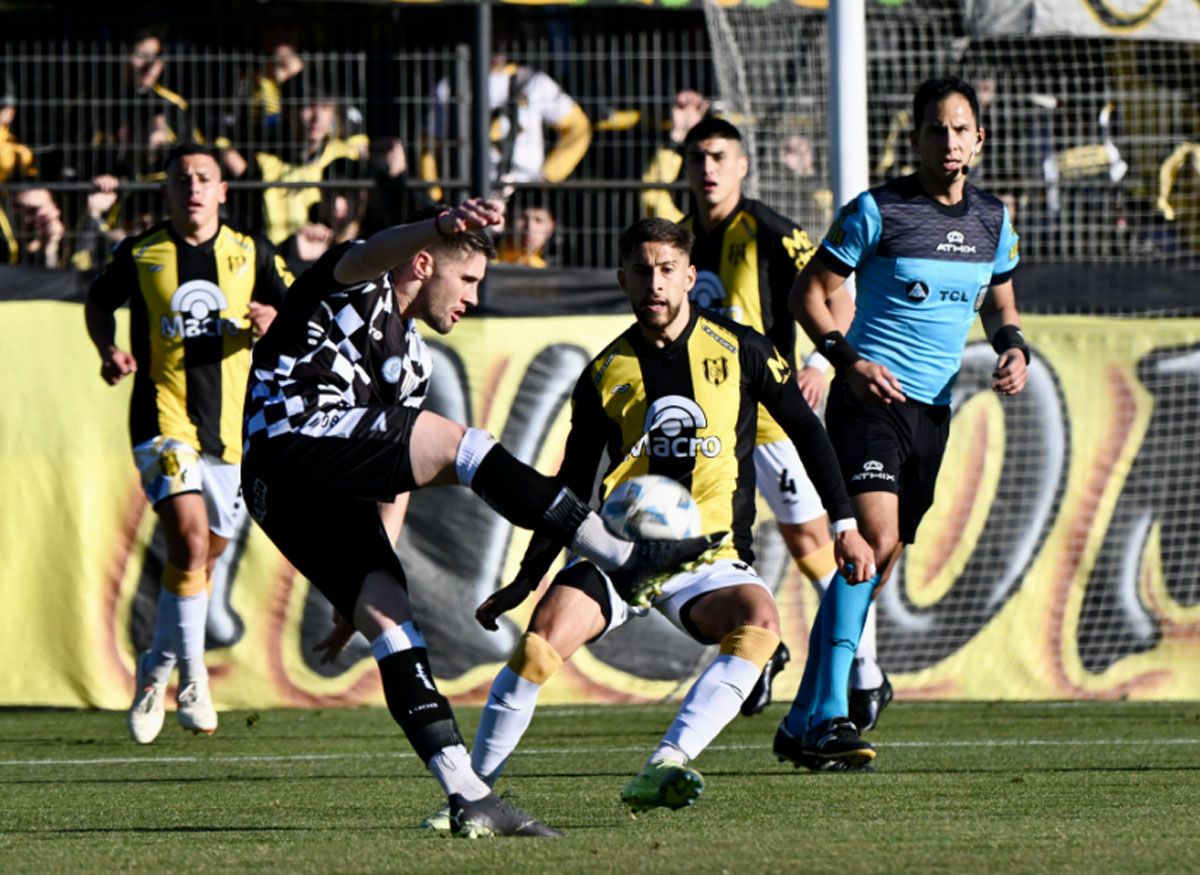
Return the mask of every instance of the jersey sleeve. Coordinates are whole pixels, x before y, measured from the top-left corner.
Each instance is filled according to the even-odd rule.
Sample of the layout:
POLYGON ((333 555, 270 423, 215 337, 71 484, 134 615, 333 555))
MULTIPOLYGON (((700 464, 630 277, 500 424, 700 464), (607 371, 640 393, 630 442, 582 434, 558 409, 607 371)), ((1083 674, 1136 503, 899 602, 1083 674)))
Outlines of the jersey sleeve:
POLYGON ((294 279, 283 258, 274 247, 263 237, 255 240, 258 261, 255 286, 252 299, 256 301, 276 308, 280 307, 294 279))
POLYGON ((1019 263, 1019 237, 1013 227, 1007 206, 1004 206, 1001 229, 993 266, 993 273, 992 284, 998 284, 1007 280, 1011 275, 1019 263))
POLYGON ((882 218, 874 197, 868 192, 864 192, 842 207, 822 242, 821 249, 826 256, 830 256, 853 271, 874 252, 882 234, 882 218))
POLYGON ((565 92, 557 82, 548 75, 540 71, 533 71, 524 89, 529 105, 539 111, 546 122, 551 125, 562 123, 576 106, 576 102, 565 92))
MULTIPOLYGON (((585 503, 589 500, 604 446, 603 411, 591 379, 589 366, 581 375, 573 392, 571 426, 557 479, 585 503)), ((545 575, 565 544, 547 535, 535 533, 520 563, 521 574, 528 579, 538 581, 545 575)))
POLYGON ((89 289, 87 297, 88 301, 114 312, 127 301, 138 287, 135 267, 133 262, 131 245, 132 237, 122 242, 112 253, 100 274, 93 282, 89 289))
POLYGON ((792 441, 830 519, 837 520, 853 517, 853 510, 841 476, 840 468, 834 449, 820 420, 804 399, 787 364, 766 338, 751 332, 741 342, 742 367, 750 382, 750 391, 755 400, 760 401, 792 441))

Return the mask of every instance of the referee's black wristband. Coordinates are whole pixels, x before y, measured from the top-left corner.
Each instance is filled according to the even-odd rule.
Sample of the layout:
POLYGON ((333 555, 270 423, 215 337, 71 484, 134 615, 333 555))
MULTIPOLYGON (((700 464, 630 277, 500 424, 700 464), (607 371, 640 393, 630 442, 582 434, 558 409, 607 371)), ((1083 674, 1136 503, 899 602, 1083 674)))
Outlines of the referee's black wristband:
POLYGON ((1027 365, 1031 359, 1030 351, 1025 342, 1024 336, 1019 327, 1013 325, 1005 324, 992 336, 991 343, 994 349, 999 355, 1012 348, 1020 350, 1024 356, 1027 365))
POLYGON ((854 365, 861 357, 853 346, 840 331, 833 331, 822 336, 817 346, 818 351, 834 366, 836 370, 841 371, 854 365))

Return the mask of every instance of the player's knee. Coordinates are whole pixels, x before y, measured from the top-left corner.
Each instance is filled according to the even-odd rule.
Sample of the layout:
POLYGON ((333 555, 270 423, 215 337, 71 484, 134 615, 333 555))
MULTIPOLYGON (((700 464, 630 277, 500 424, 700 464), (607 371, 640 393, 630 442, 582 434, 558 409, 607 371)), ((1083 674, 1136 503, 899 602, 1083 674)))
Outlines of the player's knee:
POLYGON ((737 627, 722 638, 719 645, 720 653, 739 657, 750 662, 760 669, 764 666, 774 653, 780 641, 779 626, 776 618, 773 627, 758 625, 744 625, 737 627))
POLYGON ((556 649, 544 638, 535 632, 530 631, 525 633, 520 640, 508 664, 510 669, 519 676, 539 686, 545 683, 562 665, 563 659, 556 649))

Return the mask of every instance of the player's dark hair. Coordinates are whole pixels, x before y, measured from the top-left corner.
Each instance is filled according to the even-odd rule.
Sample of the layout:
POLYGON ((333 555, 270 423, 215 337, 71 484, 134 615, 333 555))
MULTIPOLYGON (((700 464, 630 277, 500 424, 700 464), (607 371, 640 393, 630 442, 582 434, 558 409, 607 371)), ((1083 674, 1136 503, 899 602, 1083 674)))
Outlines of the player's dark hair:
MULTIPOLYGON (((490 260, 497 258, 497 252, 490 236, 481 230, 471 230, 441 237, 424 248, 435 255, 440 252, 455 253, 460 257, 465 257, 473 253, 482 253, 490 260)), ((420 208, 408 217, 410 222, 418 222, 434 219, 442 213, 452 209, 447 203, 433 203, 420 208)))
POLYGON ((694 143, 714 138, 732 140, 741 143, 742 137, 738 128, 726 120, 712 115, 706 115, 689 130, 684 139, 684 147, 689 146, 694 143))
POLYGON ((193 142, 179 145, 173 148, 167 155, 164 161, 163 168, 167 173, 185 157, 193 155, 202 155, 210 157, 217 165, 219 174, 221 174, 221 163, 215 150, 205 145, 193 142))
POLYGON ((621 234, 618 245, 619 255, 622 262, 628 260, 643 243, 665 243, 675 247, 690 257, 694 240, 692 232, 683 226, 659 217, 650 217, 638 220, 621 234))
POLYGON ((980 122, 980 108, 977 95, 973 87, 963 79, 953 76, 929 78, 919 86, 913 97, 913 128, 919 130, 923 122, 926 107, 931 103, 935 104, 951 94, 958 93, 969 102, 977 127, 980 122))

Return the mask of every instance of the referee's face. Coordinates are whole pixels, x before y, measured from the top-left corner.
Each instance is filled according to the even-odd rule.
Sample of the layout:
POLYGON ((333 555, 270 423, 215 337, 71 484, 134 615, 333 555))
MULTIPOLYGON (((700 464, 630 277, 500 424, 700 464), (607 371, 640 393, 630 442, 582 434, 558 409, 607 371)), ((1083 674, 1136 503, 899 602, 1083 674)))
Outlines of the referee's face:
POLYGON ((740 197, 742 182, 748 173, 748 162, 739 141, 714 137, 690 144, 685 155, 685 173, 688 185, 698 203, 712 210, 734 206, 740 197))
POLYGON ((674 339, 687 324, 690 313, 687 305, 688 295, 695 282, 696 272, 688 253, 667 242, 652 241, 643 243, 628 257, 624 259, 618 273, 619 284, 629 299, 634 315, 645 334, 653 340, 669 341, 674 339))

